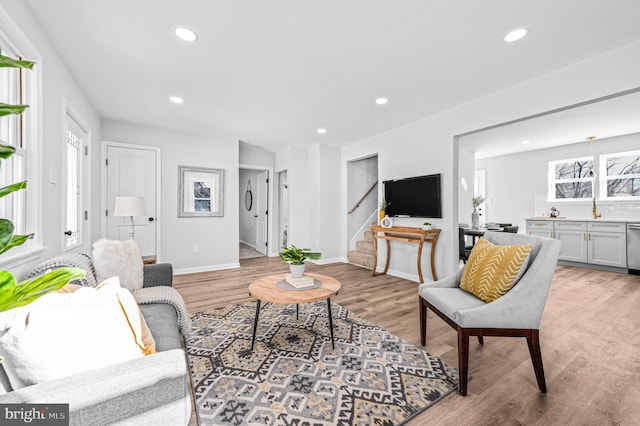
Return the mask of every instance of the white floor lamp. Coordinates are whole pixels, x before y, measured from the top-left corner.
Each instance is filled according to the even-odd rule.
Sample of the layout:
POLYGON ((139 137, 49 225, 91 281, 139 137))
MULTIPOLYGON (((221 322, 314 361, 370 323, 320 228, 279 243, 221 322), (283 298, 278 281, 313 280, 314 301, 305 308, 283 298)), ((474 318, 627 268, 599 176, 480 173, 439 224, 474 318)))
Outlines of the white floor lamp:
POLYGON ((117 196, 115 201, 114 216, 129 216, 131 219, 131 228, 128 233, 131 239, 134 239, 135 233, 133 218, 135 216, 146 216, 147 213, 143 197, 129 196, 117 196))

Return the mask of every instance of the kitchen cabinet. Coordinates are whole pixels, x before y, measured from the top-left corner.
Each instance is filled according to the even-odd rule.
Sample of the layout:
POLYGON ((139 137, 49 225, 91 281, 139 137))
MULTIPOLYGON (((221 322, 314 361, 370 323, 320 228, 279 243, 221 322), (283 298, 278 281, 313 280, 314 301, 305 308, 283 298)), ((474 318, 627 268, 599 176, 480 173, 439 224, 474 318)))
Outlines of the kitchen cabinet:
POLYGON ((553 238, 553 229, 554 221, 548 220, 526 220, 527 230, 527 234, 529 235, 545 237, 549 238, 553 238))
POLYGON ((599 222, 588 222, 587 244, 588 263, 609 266, 627 268, 626 249, 626 223, 599 222))
POLYGON ((580 221, 563 221, 554 223, 554 238, 560 240, 562 244, 559 260, 563 260, 579 262, 588 262, 587 232, 587 223, 580 221))
POLYGON ((537 236, 550 237, 560 240, 562 244, 559 260, 623 268, 627 268, 626 237, 626 223, 619 222, 582 221, 562 220, 527 220, 527 234, 537 236))

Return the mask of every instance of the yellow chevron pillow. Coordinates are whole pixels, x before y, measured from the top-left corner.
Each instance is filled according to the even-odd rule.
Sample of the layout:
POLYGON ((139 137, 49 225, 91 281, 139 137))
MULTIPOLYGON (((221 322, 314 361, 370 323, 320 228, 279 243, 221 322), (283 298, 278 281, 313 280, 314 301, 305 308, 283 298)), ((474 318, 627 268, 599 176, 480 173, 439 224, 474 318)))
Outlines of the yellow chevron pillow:
POLYGON ((487 302, 491 302, 506 294, 520 277, 519 271, 525 267, 532 245, 528 244, 517 246, 501 246, 495 245, 484 239, 480 239, 474 246, 472 250, 460 283, 460 288, 487 302))

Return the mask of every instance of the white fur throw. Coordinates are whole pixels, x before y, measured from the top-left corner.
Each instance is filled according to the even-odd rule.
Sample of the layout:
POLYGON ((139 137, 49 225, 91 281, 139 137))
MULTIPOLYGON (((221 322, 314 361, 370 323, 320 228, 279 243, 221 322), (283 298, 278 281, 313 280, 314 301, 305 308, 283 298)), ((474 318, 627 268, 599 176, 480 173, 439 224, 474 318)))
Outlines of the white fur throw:
POLYGON ((140 250, 137 244, 134 240, 121 241, 117 240, 100 239, 93 244, 93 254, 92 252, 93 263, 98 282, 101 282, 113 276, 118 276, 122 287, 132 291, 143 287, 143 262, 140 250))

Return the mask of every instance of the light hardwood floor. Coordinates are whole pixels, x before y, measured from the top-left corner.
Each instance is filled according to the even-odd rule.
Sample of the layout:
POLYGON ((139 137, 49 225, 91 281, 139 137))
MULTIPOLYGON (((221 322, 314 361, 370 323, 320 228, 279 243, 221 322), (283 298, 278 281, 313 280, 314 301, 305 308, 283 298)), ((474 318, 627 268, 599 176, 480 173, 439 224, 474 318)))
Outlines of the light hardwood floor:
MULTIPOLYGON (((640 277, 558 265, 542 321, 540 336, 548 393, 539 393, 525 339, 486 337, 484 346, 480 346, 475 338, 470 340, 468 397, 452 394, 410 421, 408 425, 493 425, 597 425, 640 424, 640 277)), ((307 265, 308 271, 328 275, 342 281, 342 290, 332 300, 420 347, 417 286, 414 282, 386 275, 372 277, 369 270, 346 264, 338 263, 323 266, 307 265)), ((287 266, 278 258, 263 258, 242 260, 240 269, 176 276, 173 284, 183 296, 190 313, 251 300, 247 290, 249 283, 261 276, 287 271, 287 266)), ((456 332, 429 311, 426 351, 457 367, 456 332)))

